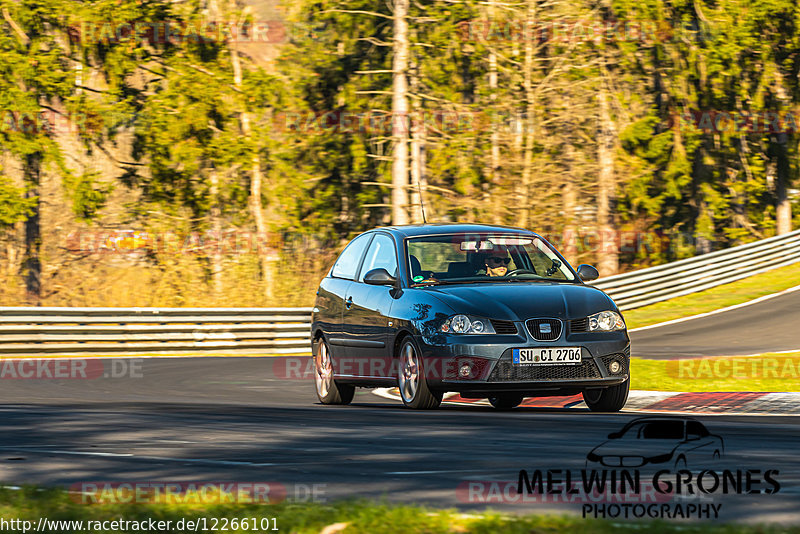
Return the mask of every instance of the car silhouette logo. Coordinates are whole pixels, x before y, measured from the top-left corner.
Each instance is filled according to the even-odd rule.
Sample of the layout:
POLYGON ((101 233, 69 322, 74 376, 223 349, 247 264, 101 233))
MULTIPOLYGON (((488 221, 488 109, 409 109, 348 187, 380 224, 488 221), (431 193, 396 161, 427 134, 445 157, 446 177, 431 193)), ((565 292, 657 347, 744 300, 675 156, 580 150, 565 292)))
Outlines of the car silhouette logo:
POLYGON ((598 464, 607 467, 642 467, 648 465, 666 464, 676 469, 686 469, 692 466, 708 467, 709 462, 719 461, 724 453, 724 443, 722 437, 710 433, 702 423, 692 418, 668 417, 646 417, 634 419, 621 429, 608 435, 608 440, 594 448, 587 456, 587 465, 598 464))
POLYGON ((539 332, 542 334, 548 334, 552 332, 552 329, 550 324, 546 323, 543 323, 539 325, 539 332))

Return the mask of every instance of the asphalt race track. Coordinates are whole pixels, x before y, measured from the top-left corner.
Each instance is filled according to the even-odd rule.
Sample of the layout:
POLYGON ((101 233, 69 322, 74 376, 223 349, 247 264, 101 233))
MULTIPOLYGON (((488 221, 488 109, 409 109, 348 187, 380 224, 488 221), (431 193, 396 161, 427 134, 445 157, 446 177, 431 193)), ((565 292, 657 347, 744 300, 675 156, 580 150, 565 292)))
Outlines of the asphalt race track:
MULTIPOLYGON (((512 513, 555 511, 582 512, 580 503, 566 504, 549 495, 546 502, 517 502, 485 501, 491 491, 467 493, 468 484, 516 483, 520 469, 581 470, 588 452, 638 414, 595 415, 581 409, 521 408, 505 414, 480 406, 448 406, 434 412, 415 412, 361 389, 350 407, 319 406, 309 379, 287 379, 285 358, 171 358, 137 360, 141 367, 133 377, 77 380, 2 380, 0 428, 0 479, 7 484, 31 483, 69 487, 82 482, 191 482, 214 481, 267 482, 283 485, 289 497, 303 500, 316 490, 318 498, 375 497, 392 501, 481 510, 487 507, 512 513)), ((704 502, 721 503, 720 521, 800 522, 800 465, 796 457, 800 436, 797 416, 697 416, 710 430, 725 439, 725 455, 721 463, 689 465, 690 470, 723 469, 779 470, 780 489, 776 494, 704 496, 704 502)))
MULTIPOLYGON (((37 484, 78 488, 85 482, 260 482, 283 488, 290 499, 384 498, 389 501, 478 510, 489 508, 515 513, 551 511, 581 512, 581 501, 558 495, 521 502, 515 489, 519 470, 584 470, 587 453, 641 413, 593 414, 582 408, 567 409, 522 407, 508 413, 477 405, 451 405, 432 412, 406 411, 399 402, 378 396, 369 390, 359 390, 351 407, 319 406, 306 367, 310 358, 209 357, 205 358, 142 358, 95 361, 90 379, 7 379, 0 380, 0 480, 8 485, 37 484)), ((731 521, 800 523, 800 464, 796 457, 800 442, 799 416, 759 416, 697 415, 709 430, 725 439, 725 454, 721 461, 701 460, 687 467, 692 471, 735 469, 758 471, 777 470, 780 490, 773 494, 683 496, 682 502, 722 504, 719 520, 731 521)), ((634 356, 657 358, 747 354, 800 348, 795 326, 800 310, 800 290, 749 306, 680 323, 632 332, 634 356)))
POLYGON ((632 356, 654 359, 674 359, 707 356, 731 356, 796 350, 800 352, 800 291, 790 291, 751 305, 686 321, 649 329, 640 329, 629 334, 632 340, 632 356))

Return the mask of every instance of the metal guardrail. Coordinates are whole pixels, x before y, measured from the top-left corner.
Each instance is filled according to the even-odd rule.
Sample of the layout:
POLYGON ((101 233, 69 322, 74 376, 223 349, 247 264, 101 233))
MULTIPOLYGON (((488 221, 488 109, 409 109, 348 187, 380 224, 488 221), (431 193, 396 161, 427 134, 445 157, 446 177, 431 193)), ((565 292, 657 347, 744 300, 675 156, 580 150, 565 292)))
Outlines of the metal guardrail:
POLYGON ((20 356, 36 354, 60 355, 95 354, 168 354, 213 352, 215 353, 310 354, 309 336, 311 308, 82 308, 60 307, 0 307, 0 356, 20 356))
POLYGON ((800 261, 800 230, 786 234, 662 265, 599 279, 591 284, 609 294, 621 310, 632 309, 708 289, 800 261))
MULTIPOLYGON (((0 356, 123 354, 188 354, 208 352, 223 354, 285 354, 306 355, 310 353, 309 337, 311 308, 82 308, 60 307, 0 307, 0 356)), ((608 293, 624 311, 707 289, 800 261, 800 230, 792 233, 663 265, 600 279, 591 284, 608 293)))

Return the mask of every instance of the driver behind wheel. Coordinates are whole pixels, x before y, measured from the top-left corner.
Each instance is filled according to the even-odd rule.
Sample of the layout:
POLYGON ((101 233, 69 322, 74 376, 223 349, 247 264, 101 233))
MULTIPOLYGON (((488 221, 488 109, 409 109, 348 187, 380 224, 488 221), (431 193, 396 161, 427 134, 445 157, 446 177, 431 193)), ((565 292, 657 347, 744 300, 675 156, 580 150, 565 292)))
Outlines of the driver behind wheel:
POLYGON ((505 276, 508 272, 508 266, 511 260, 507 251, 497 250, 486 256, 484 262, 485 262, 486 274, 491 277, 500 277, 505 276))

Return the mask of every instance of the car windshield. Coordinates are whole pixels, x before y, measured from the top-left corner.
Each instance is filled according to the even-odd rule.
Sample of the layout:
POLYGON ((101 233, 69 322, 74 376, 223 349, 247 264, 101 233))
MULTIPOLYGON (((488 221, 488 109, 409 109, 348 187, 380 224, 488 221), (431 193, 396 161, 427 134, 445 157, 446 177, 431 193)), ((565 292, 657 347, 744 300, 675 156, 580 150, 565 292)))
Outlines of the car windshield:
POLYGON ((624 433, 625 437, 632 437, 638 439, 658 439, 681 440, 684 438, 684 421, 663 420, 665 421, 657 421, 645 422, 633 425, 624 433))
POLYGON ((538 236, 500 233, 484 234, 455 233, 443 235, 412 238, 407 241, 407 258, 412 285, 429 285, 455 283, 537 281, 575 282, 576 278, 566 264, 548 244, 538 236))

